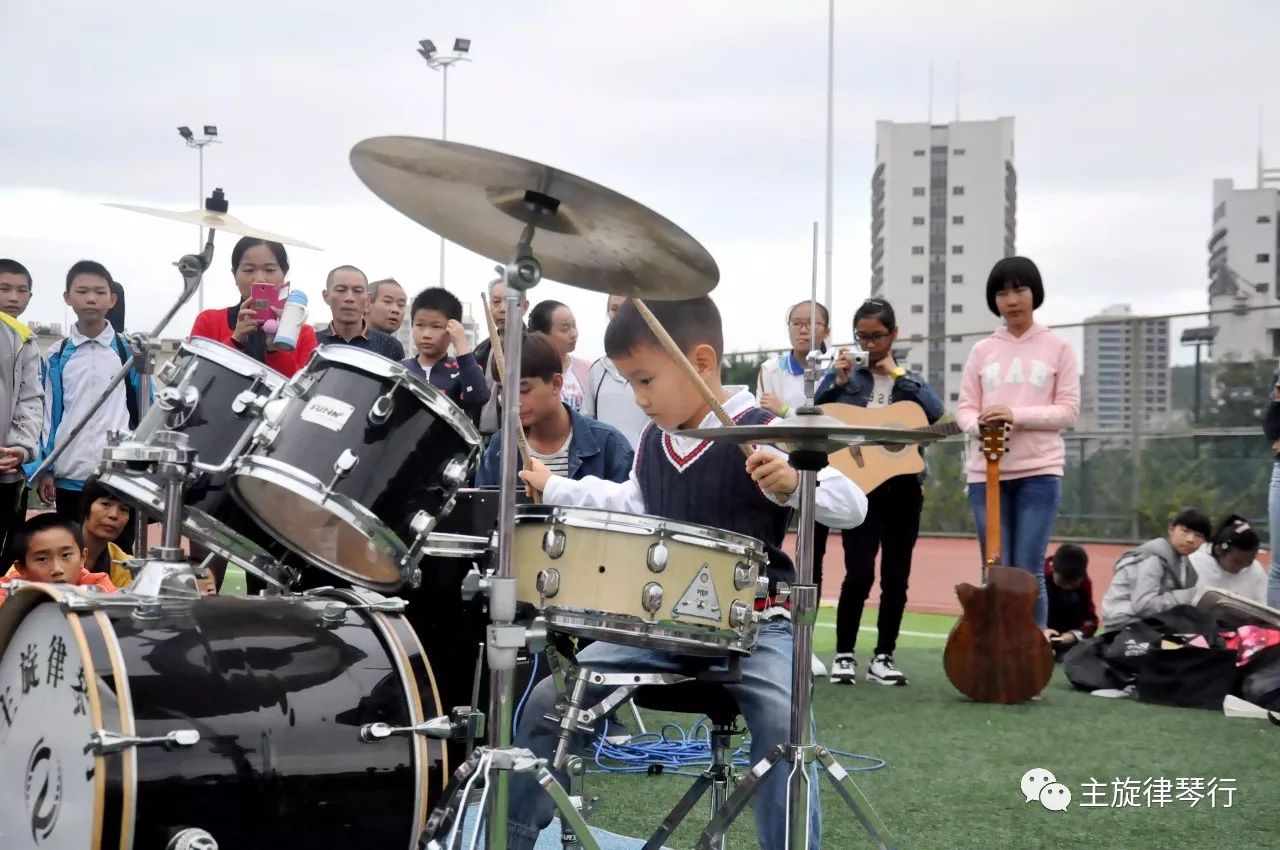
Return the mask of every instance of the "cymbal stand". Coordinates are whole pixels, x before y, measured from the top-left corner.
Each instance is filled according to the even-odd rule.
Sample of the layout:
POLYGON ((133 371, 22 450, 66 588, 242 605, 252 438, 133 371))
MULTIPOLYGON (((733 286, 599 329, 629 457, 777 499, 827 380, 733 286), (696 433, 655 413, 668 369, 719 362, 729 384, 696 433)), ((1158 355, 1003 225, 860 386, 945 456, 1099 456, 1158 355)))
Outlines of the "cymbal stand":
MULTIPOLYGON (((490 672, 490 717, 488 721, 489 744, 470 755, 476 772, 436 811, 447 810, 482 774, 485 782, 480 814, 475 825, 475 836, 485 824, 487 850, 506 850, 509 808, 508 792, 510 772, 535 772, 541 786, 555 804, 564 823, 576 832, 584 850, 600 850, 579 812, 547 767, 545 759, 536 759, 531 752, 512 747, 514 673, 518 652, 532 644, 541 649, 540 629, 516 623, 516 582, 512 569, 517 478, 520 383, 523 338, 520 306, 527 291, 539 283, 543 272, 531 245, 540 219, 555 216, 559 201, 531 190, 524 197, 528 218, 511 260, 503 269, 508 318, 503 343, 505 358, 503 378, 499 522, 496 572, 478 583, 488 594, 491 623, 487 631, 486 649, 490 672)), ((452 848, 458 830, 456 822, 443 846, 431 833, 430 825, 419 846, 452 848)))
MULTIPOLYGON (((760 789, 769 771, 780 770, 788 774, 787 821, 787 847, 791 850, 810 849, 811 785, 810 766, 819 762, 840 796, 879 850, 897 848, 895 843, 873 808, 829 750, 811 739, 812 675, 813 632, 818 610, 818 588, 813 582, 813 564, 817 474, 828 465, 828 456, 823 451, 796 446, 789 454, 789 462, 797 470, 800 501, 795 565, 797 581, 790 589, 793 627, 792 705, 789 742, 776 747, 743 778, 723 808, 714 816, 695 845, 698 850, 712 850, 760 789)), ((805 383, 806 405, 796 412, 796 417, 822 415, 822 410, 814 405, 815 386, 823 355, 816 349, 816 309, 811 309, 811 346, 806 360, 805 383)), ((816 305, 816 276, 813 297, 816 305)))
MULTIPOLYGON (((64 438, 60 436, 52 453, 46 457, 30 478, 34 482, 52 468, 54 463, 79 436, 96 413, 102 408, 117 386, 126 379, 132 369, 138 369, 140 383, 139 416, 145 415, 149 403, 154 352, 159 348, 158 340, 170 321, 198 290, 204 273, 209 267, 213 259, 215 230, 210 228, 204 250, 199 254, 186 254, 174 263, 183 279, 183 292, 148 335, 141 332, 130 337, 133 353, 113 376, 89 410, 64 438)), ((206 209, 226 213, 227 203, 221 189, 215 189, 213 195, 206 200, 206 209)), ((139 539, 145 541, 145 525, 141 511, 138 511, 139 539)))

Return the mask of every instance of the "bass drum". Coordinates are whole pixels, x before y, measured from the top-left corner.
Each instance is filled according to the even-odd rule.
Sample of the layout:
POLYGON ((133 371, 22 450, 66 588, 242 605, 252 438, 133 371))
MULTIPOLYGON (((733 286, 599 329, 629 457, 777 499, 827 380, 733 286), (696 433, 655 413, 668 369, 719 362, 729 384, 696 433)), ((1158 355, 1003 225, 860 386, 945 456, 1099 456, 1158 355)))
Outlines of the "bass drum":
POLYGON ((403 616, 376 610, 391 601, 367 591, 327 591, 311 596, 260 598, 212 597, 157 607, 154 601, 123 594, 92 594, 63 586, 28 584, 15 591, 0 610, 0 812, 4 850, 116 850, 164 850, 183 829, 204 829, 223 849, 272 850, 289 847, 415 848, 429 811, 442 794, 449 767, 442 743, 419 735, 393 736, 378 743, 363 743, 360 727, 373 722, 407 727, 443 713, 428 660, 403 616))

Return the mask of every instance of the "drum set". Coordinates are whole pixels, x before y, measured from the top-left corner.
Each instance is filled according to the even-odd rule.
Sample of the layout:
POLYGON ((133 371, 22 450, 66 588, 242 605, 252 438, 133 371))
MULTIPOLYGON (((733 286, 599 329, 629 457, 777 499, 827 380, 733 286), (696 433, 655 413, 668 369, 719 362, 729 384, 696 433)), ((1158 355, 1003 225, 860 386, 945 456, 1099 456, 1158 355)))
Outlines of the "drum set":
MULTIPOLYGON (((602 708, 585 709, 576 697, 592 671, 570 667, 560 714, 562 743, 553 760, 510 746, 517 657, 545 650, 548 631, 722 662, 728 672, 755 647, 767 555, 760 540, 657 517, 517 502, 517 416, 504 415, 501 491, 467 489, 483 440, 454 402, 398 364, 348 346, 324 346, 290 379, 237 350, 205 339, 189 339, 157 376, 162 387, 133 433, 111 436, 98 474, 103 483, 163 526, 161 543, 131 565, 136 579, 126 592, 99 595, 64 586, 21 582, 0 612, 0 844, 7 848, 450 848, 460 846, 462 815, 476 793, 488 847, 505 848, 509 773, 532 772, 560 810, 565 847, 598 848, 583 819, 582 764, 567 749, 569 739, 634 692, 642 677, 630 677, 602 708), (244 597, 202 596, 196 579, 223 562, 242 567, 256 593, 244 597), (182 537, 210 553, 202 561, 186 557, 182 537), (481 660, 489 670, 489 698, 480 699, 481 660), (571 777, 569 792, 556 781, 553 768, 571 777)), ((502 265, 510 317, 543 276, 597 291, 658 300, 706 295, 719 281, 715 262, 692 237, 658 214, 597 184, 537 163, 458 143, 386 136, 359 143, 350 154, 355 172, 380 198, 422 225, 502 265)), ((789 592, 796 631, 792 738, 728 794, 712 795, 715 811, 697 846, 721 849, 725 831, 774 764, 792 777, 790 847, 808 847, 809 765, 820 762, 877 847, 893 846, 887 832, 830 753, 810 740, 810 658, 818 595, 810 576, 815 478, 830 452, 856 444, 926 442, 930 434, 850 428, 806 407, 796 419, 770 429, 724 428, 688 433, 709 439, 784 445, 802 475, 798 575, 789 592)), ((229 215, 220 189, 200 212, 138 211, 210 226, 204 251, 179 260, 183 294, 152 334, 135 337, 134 367, 149 378, 160 334, 211 265, 215 232, 260 234, 229 215)), ((522 337, 518 321, 507 323, 503 410, 517 410, 522 337)), ((642 683, 663 686, 704 676, 648 675, 642 683)), ((809 393, 821 364, 816 352, 809 364, 809 393)), ((690 805, 659 829, 664 839, 690 805)))

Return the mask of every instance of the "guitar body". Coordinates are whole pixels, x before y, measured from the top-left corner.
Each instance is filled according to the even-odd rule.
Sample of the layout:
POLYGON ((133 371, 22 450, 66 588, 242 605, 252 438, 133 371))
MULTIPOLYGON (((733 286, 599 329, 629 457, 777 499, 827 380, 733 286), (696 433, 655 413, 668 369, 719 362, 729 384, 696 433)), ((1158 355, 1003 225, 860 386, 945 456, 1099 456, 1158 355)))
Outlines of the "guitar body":
POLYGON ((944 653, 944 667, 948 680, 963 694, 976 702, 1010 704, 1023 702, 1042 692, 1051 679, 1054 664, 1052 650, 1031 616, 1039 586, 1028 572, 1014 567, 990 566, 987 570, 987 582, 979 587, 964 582, 955 588, 964 613, 949 634, 944 653))
MULTIPOLYGON (((850 447, 829 455, 829 464, 858 485, 864 493, 869 493, 890 478, 900 475, 920 474, 926 466, 917 444, 850 447)), ((820 406, 824 413, 848 425, 931 431, 945 435, 961 433, 953 422, 930 426, 923 409, 915 402, 901 401, 882 408, 868 408, 842 403, 828 403, 820 406)))
POLYGON ((1004 425, 995 425, 982 427, 982 448, 986 463, 986 517, 983 583, 979 588, 965 582, 955 588, 963 613, 949 635, 944 652, 944 671, 955 688, 976 702, 1010 704, 1023 702, 1041 693, 1052 677, 1054 663, 1052 649, 1034 620, 1033 611, 1040 587, 1029 571, 1000 565, 1001 525, 999 461, 1006 450, 1004 425))

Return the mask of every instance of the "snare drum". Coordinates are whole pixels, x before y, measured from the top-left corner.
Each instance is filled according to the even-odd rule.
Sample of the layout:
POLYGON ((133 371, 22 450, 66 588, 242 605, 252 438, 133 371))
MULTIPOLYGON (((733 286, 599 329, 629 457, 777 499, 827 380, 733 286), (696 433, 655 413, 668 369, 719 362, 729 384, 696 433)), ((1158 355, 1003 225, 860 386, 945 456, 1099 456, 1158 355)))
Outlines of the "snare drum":
POLYGON ((482 441, 467 415, 448 398, 395 362, 348 345, 331 345, 317 349, 306 366, 291 380, 289 396, 277 411, 268 411, 246 454, 236 461, 232 481, 233 494, 253 517, 289 547, 315 565, 356 585, 392 591, 409 581, 426 535, 470 472, 482 441))
MULTIPOLYGON (((160 377, 166 385, 133 434, 132 440, 147 444, 159 430, 180 431, 196 453, 195 476, 184 492, 184 534, 223 558, 238 565, 275 587, 287 588, 290 578, 269 551, 280 547, 235 504, 227 487, 234 461, 244 450, 259 421, 262 404, 288 390, 285 377, 234 348, 204 338, 192 338, 182 344, 176 357, 163 368, 160 377)), ((163 518, 166 500, 164 486, 153 478, 107 463, 98 471, 101 483, 156 518, 163 518)))
POLYGON ((337 847, 415 848, 430 808, 443 793, 449 767, 442 743, 421 735, 396 735, 367 744, 360 733, 366 723, 412 726, 443 713, 430 665, 403 616, 376 611, 389 601, 366 591, 331 591, 314 597, 264 598, 212 597, 155 608, 128 594, 90 594, 65 586, 30 584, 15 591, 0 610, 0 777, 0 833, 6 850, 57 848, 165 848, 182 829, 204 829, 221 847, 242 850, 337 847))
POLYGON ((726 655, 750 652, 754 647, 759 624, 754 605, 767 557, 761 541, 727 531, 654 517, 589 509, 539 505, 516 506, 514 564, 518 600, 540 607, 549 628, 598 640, 693 655, 726 655))

